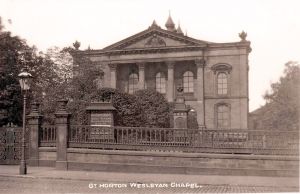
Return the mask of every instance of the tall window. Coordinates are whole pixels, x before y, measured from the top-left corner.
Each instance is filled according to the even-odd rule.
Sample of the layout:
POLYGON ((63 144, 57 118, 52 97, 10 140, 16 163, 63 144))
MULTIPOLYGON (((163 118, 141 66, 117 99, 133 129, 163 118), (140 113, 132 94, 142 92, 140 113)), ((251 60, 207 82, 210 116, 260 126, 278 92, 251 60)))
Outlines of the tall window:
POLYGON ((138 74, 135 73, 131 73, 129 76, 129 80, 128 84, 129 82, 128 91, 131 95, 132 94, 137 90, 138 90, 138 74))
POLYGON ((229 122, 230 116, 229 118, 230 111, 229 106, 225 105, 218 105, 217 108, 217 128, 228 128, 229 126, 229 122))
POLYGON ((165 94, 166 92, 166 78, 164 74, 160 72, 156 74, 156 91, 161 92, 159 93, 165 94))
POLYGON ((219 73, 217 77, 217 92, 219 95, 223 95, 227 94, 228 90, 228 83, 227 74, 222 72, 223 73, 219 73))
POLYGON ((189 93, 194 92, 194 82, 193 73, 190 71, 186 71, 183 75, 183 89, 184 93, 189 93))

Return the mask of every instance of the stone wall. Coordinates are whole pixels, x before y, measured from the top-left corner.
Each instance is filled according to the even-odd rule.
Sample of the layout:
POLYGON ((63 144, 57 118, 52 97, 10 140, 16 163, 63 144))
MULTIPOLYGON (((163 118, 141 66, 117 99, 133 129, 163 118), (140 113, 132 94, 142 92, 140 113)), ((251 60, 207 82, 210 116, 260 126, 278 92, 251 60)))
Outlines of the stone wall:
MULTIPOLYGON (((165 152, 124 151, 108 150, 83 149, 68 148, 67 152, 68 169, 81 170, 128 172, 161 173, 197 174, 237 175, 266 176, 298 176, 299 168, 299 159, 295 156, 259 156, 261 155, 218 154, 191 153, 165 152)), ((55 153, 53 148, 40 148, 40 166, 55 166, 55 153)))

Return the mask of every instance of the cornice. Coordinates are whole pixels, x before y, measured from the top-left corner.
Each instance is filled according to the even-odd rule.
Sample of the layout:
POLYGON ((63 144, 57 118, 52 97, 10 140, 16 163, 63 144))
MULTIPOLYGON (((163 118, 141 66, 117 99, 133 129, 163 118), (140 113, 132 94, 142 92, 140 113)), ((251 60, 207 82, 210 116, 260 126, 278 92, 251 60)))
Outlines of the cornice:
POLYGON ((178 47, 167 47, 147 48, 129 49, 113 50, 109 51, 101 50, 81 51, 77 51, 72 53, 72 56, 96 56, 111 55, 115 55, 134 54, 138 54, 157 53, 175 52, 186 51, 202 51, 207 47, 205 46, 182 46, 178 47))
MULTIPOLYGON (((239 48, 243 47, 239 45, 234 43, 221 43, 223 44, 214 45, 204 46, 188 46, 172 47, 168 47, 148 48, 126 49, 116 50, 107 51, 101 50, 93 50, 79 51, 71 52, 72 56, 93 56, 114 55, 120 55, 135 54, 160 53, 175 52, 196 51, 208 51, 218 49, 224 50, 232 48, 239 48)), ((251 52, 251 48, 250 47, 246 47, 244 48, 248 48, 248 53, 250 49, 250 53, 251 52)))
POLYGON ((166 47, 146 48, 148 47, 142 48, 118 49, 112 50, 105 50, 103 49, 95 50, 75 51, 71 52, 72 56, 78 56, 82 55, 83 56, 85 55, 90 56, 109 55, 140 54, 150 53, 154 53, 163 52, 161 53, 170 52, 191 51, 198 50, 202 50, 208 51, 217 49, 221 49, 240 48, 245 48, 250 52, 251 52, 250 41, 246 41, 244 42, 220 43, 210 43, 205 45, 185 46, 170 47, 166 47))

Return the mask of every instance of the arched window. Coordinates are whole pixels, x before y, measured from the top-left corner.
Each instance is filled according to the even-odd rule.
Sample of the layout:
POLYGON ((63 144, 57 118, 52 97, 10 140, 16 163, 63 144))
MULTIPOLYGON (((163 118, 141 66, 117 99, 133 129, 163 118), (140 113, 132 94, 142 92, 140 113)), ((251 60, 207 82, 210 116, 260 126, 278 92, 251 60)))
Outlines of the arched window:
POLYGON ((194 82, 193 73, 190 71, 186 71, 183 75, 183 92, 186 93, 190 93, 194 92, 194 82))
POLYGON ((133 94, 138 88, 138 74, 134 73, 131 73, 129 76, 129 82, 128 82, 129 84, 128 89, 128 93, 133 94))
POLYGON ((219 95, 223 95, 227 94, 228 88, 228 83, 227 74, 223 72, 222 72, 218 74, 217 79, 217 92, 219 95))
POLYGON ((166 78, 164 73, 159 72, 159 73, 156 74, 156 91, 161 92, 159 93, 165 94, 166 92, 166 78))
POLYGON ((230 109, 228 105, 222 104, 223 105, 218 105, 217 108, 216 112, 217 120, 217 128, 229 128, 230 118, 230 109))

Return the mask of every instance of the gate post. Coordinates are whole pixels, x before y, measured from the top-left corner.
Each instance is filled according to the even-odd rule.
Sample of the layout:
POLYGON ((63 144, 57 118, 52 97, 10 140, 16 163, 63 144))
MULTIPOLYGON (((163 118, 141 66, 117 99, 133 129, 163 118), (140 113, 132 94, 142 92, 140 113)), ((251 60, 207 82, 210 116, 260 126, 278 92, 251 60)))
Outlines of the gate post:
POLYGON ((57 136, 56 141, 57 157, 56 162, 56 169, 61 170, 66 170, 68 169, 67 160, 67 147, 68 135, 69 121, 70 115, 66 110, 67 100, 59 100, 58 103, 58 107, 59 107, 56 113, 55 114, 56 120, 55 118, 56 127, 57 133, 56 131, 57 136))
POLYGON ((29 146, 30 144, 29 155, 29 165, 32 166, 39 166, 39 133, 42 121, 42 117, 44 117, 40 114, 39 109, 40 104, 36 102, 33 102, 31 105, 31 111, 29 115, 27 117, 29 120, 29 125, 30 139, 29 146))

